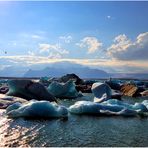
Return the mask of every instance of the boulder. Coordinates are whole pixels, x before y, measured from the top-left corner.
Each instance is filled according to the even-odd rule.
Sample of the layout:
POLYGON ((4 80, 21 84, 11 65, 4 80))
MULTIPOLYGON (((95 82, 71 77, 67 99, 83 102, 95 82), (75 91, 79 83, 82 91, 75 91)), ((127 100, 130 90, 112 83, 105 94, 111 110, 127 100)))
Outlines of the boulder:
POLYGON ((10 80, 8 81, 9 91, 8 90, 7 95, 12 96, 20 97, 25 99, 28 100, 34 99, 39 100, 45 100, 52 101, 56 101, 55 97, 47 91, 47 90, 41 83, 30 80, 24 80, 18 79, 20 80, 10 80))

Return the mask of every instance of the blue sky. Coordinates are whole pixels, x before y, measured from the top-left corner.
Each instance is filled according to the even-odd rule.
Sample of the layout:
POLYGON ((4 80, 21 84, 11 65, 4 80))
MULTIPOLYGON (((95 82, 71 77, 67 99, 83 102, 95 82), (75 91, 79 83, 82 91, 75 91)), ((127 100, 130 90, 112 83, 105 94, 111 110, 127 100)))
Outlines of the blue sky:
MULTIPOLYGON (((19 2, 0 1, 0 58, 6 60, 6 66, 11 65, 10 60, 12 64, 18 63, 22 60, 30 60, 31 64, 36 64, 36 58, 40 58, 41 63, 59 60, 63 61, 64 60, 72 61, 90 66, 99 68, 104 66, 104 69, 111 72, 116 69, 117 72, 130 72, 130 67, 134 68, 133 72, 148 72, 148 64, 147 66, 148 59, 148 2, 122 2, 118 1, 114 2, 99 2, 101 1, 90 2, 82 1, 84 2, 75 1, 71 2, 69 1, 65 2, 47 1, 42 2, 40 1, 33 2, 29 1, 19 2), (6 50, 8 54, 4 54, 6 50), (104 64, 102 65, 102 60, 104 64)), ((5 67, 4 65, 0 65, 1 67, 5 67)))

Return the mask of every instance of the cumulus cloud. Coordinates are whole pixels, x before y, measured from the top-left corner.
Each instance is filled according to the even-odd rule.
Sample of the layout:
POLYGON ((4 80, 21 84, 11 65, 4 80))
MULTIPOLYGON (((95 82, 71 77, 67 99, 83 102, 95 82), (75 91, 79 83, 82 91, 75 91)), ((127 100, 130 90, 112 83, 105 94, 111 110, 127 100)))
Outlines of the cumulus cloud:
POLYGON ((63 48, 62 48, 60 44, 39 44, 39 47, 40 53, 46 52, 50 54, 47 56, 54 58, 60 58, 64 55, 67 54, 69 54, 69 51, 63 48))
POLYGON ((147 60, 148 58, 148 32, 144 32, 146 33, 142 33, 137 36, 136 40, 132 42, 125 34, 117 36, 114 40, 114 43, 106 50, 109 52, 107 52, 109 56, 115 59, 122 60, 147 60))
POLYGON ((76 46, 77 44, 80 48, 84 48, 87 47, 88 52, 86 53, 90 54, 95 52, 101 48, 102 47, 102 43, 95 37, 87 37, 83 38, 80 42, 81 43, 76 43, 76 46))
POLYGON ((35 53, 32 51, 28 51, 28 55, 33 56, 35 56, 35 53))
POLYGON ((72 36, 61 36, 58 38, 62 40, 66 43, 70 43, 72 40, 72 36))

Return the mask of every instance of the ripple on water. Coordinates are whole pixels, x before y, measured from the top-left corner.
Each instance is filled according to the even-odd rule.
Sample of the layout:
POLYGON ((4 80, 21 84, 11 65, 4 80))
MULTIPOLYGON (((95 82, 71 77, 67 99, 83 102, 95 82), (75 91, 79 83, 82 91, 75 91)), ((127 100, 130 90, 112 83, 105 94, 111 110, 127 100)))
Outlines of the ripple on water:
MULTIPOLYGON (((63 120, 59 119, 55 120, 27 120, 22 118, 14 120, 8 119, 3 115, 1 110, 0 115, 0 146, 7 146, 11 147, 20 146, 34 147, 49 146, 60 146, 58 147, 65 146, 127 146, 148 146, 148 139, 147 141, 148 133, 147 131, 148 127, 148 118, 141 118, 133 117, 135 118, 113 117, 115 116, 110 117, 86 116, 69 115, 68 120, 63 120)), ((65 104, 68 106, 74 103, 74 100, 70 101, 66 101, 60 103, 65 104)))

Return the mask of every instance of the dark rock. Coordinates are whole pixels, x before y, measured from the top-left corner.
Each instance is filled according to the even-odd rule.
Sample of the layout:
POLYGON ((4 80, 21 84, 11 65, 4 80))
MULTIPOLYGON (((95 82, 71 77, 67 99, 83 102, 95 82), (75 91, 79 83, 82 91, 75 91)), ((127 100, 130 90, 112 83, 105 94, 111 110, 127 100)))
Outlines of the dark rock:
POLYGON ((121 100, 122 95, 120 94, 112 94, 111 97, 113 99, 121 100))
POLYGON ((148 82, 145 82, 144 86, 146 87, 144 88, 148 88, 148 82))
POLYGON ((76 81, 75 82, 76 85, 84 83, 82 82, 84 81, 77 76, 78 75, 71 73, 73 74, 68 74, 63 76, 60 78, 59 79, 60 82, 64 82, 65 83, 70 80, 76 81))
POLYGON ((92 85, 76 85, 76 87, 77 91, 81 91, 83 93, 92 93, 91 89, 92 85))
POLYGON ((118 83, 111 80, 106 81, 104 82, 109 85, 111 88, 112 89, 116 90, 120 90, 121 89, 121 85, 118 83))

